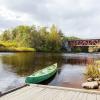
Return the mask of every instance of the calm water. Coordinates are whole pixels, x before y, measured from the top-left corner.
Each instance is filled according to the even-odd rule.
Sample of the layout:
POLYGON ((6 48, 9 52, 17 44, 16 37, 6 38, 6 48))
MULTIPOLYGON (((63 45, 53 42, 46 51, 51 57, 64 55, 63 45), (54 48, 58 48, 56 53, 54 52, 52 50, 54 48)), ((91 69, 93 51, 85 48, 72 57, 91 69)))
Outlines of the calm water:
POLYGON ((50 79, 43 83, 44 84, 55 85, 59 86, 72 87, 77 88, 81 88, 81 83, 84 82, 84 76, 83 74, 85 70, 87 62, 92 60, 93 59, 100 59, 100 54, 87 54, 83 53, 77 54, 64 54, 46 53, 0 53, 0 91, 3 92, 7 91, 16 87, 20 86, 24 84, 25 76, 29 75, 38 70, 43 68, 56 62, 58 63, 58 70, 57 74, 50 79))

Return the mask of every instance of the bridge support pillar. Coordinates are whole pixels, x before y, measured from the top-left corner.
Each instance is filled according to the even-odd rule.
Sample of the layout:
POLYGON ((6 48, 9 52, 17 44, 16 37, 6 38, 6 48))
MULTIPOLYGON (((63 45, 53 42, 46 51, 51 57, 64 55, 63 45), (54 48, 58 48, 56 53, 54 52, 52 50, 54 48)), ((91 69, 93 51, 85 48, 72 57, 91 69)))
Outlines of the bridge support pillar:
POLYGON ((64 48, 65 48, 67 52, 71 52, 72 50, 72 48, 69 44, 68 46, 68 42, 67 40, 64 44, 64 48))
POLYGON ((67 48, 67 52, 71 52, 72 50, 72 49, 69 45, 67 48))

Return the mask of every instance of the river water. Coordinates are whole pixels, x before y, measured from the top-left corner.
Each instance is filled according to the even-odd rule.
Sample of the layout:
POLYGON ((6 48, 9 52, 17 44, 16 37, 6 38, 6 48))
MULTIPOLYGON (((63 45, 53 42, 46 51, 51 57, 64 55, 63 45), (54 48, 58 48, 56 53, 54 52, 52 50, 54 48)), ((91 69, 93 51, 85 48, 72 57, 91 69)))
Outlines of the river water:
POLYGON ((53 53, 41 53, 37 52, 33 53, 32 52, 28 53, 0 53, 0 90, 1 92, 5 92, 9 90, 20 86, 24 84, 25 84, 25 78, 26 76, 31 74, 34 72, 46 67, 47 66, 52 64, 56 62, 58 63, 58 70, 55 76, 41 84, 45 84, 52 85, 61 86, 75 88, 81 88, 81 83, 85 81, 84 73, 86 69, 86 65, 89 61, 94 60, 99 60, 100 58, 100 53, 95 53, 91 54, 87 53, 78 53, 74 54, 60 53, 61 54, 53 53))

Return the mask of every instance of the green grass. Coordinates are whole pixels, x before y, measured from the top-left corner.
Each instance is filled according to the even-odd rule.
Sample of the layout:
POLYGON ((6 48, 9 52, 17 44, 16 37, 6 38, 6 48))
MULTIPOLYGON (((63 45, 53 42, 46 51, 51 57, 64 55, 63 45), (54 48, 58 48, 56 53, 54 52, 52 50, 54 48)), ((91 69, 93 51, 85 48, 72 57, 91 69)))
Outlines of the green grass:
POLYGON ((11 52, 17 52, 18 50, 18 52, 31 51, 35 51, 35 49, 33 48, 23 47, 19 47, 17 43, 16 42, 4 41, 0 41, 0 51, 4 52, 2 51, 11 52))

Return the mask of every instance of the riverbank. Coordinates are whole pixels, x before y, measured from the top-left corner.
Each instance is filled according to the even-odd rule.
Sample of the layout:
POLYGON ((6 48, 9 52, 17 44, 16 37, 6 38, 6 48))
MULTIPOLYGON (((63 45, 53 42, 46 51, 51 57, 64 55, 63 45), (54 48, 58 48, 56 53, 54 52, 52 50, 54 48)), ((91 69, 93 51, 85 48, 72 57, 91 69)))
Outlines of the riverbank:
POLYGON ((36 50, 32 48, 20 47, 12 47, 6 48, 8 47, 2 47, 4 48, 0 48, 0 52, 34 52, 36 50))
POLYGON ((33 48, 25 47, 21 47, 17 45, 19 44, 15 42, 4 41, 0 41, 0 52, 32 52, 37 51, 33 48))

